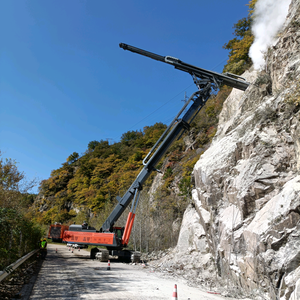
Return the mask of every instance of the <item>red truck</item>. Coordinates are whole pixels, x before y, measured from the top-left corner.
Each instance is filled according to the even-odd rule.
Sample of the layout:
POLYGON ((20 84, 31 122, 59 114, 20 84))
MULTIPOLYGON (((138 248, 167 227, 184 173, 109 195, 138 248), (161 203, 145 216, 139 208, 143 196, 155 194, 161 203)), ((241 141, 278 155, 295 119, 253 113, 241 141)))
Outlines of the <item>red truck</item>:
POLYGON ((52 239, 53 242, 62 242, 63 236, 65 231, 69 230, 69 226, 67 225, 63 225, 59 223, 54 223, 56 224, 50 225, 50 226, 48 234, 48 238, 51 239, 52 239))

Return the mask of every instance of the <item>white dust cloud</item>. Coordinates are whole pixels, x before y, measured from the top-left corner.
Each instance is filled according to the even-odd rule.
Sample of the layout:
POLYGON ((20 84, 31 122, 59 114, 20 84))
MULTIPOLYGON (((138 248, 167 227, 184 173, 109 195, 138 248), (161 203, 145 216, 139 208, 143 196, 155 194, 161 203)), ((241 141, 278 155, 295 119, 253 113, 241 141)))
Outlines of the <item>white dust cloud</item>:
POLYGON ((254 64, 254 69, 261 69, 265 66, 264 54, 269 46, 270 46, 274 43, 276 39, 276 35, 284 23, 288 10, 291 0, 258 0, 255 6, 254 15, 254 22, 252 27, 252 31, 254 35, 254 42, 250 48, 249 54, 254 64))

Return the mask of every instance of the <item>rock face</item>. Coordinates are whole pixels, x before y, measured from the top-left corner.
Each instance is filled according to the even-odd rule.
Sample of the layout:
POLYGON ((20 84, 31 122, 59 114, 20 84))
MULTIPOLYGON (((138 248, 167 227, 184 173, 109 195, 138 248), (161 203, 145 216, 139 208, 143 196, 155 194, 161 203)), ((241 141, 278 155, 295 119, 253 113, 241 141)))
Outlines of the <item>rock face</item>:
MULTIPOLYGON (((259 298, 262 294, 265 299, 300 299, 300 113, 300 0, 292 0, 288 17, 275 45, 270 48, 267 54, 267 65, 264 71, 249 70, 243 75, 251 84, 245 92, 234 90, 225 102, 219 121, 218 131, 211 146, 200 158, 194 168, 195 186, 193 193, 193 202, 184 215, 178 244, 171 258, 163 260, 166 266, 179 265, 190 257, 189 262, 193 262, 193 270, 206 269, 216 273, 218 277, 229 290, 233 287, 240 290, 243 294, 259 298)), ((200 276, 198 272, 192 276, 200 276)))

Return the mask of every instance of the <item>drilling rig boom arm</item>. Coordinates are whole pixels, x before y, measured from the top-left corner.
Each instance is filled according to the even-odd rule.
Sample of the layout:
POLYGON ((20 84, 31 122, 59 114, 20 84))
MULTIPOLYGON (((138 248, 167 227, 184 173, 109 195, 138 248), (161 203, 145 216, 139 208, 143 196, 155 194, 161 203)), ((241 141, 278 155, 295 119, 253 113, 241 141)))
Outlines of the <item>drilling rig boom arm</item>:
POLYGON ((245 91, 250 84, 243 78, 234 74, 228 73, 223 74, 211 71, 198 67, 191 65, 171 56, 163 56, 132 46, 128 45, 124 43, 120 43, 119 45, 121 49, 127 50, 165 63, 173 65, 177 69, 188 73, 199 78, 204 79, 208 79, 214 81, 219 85, 223 84, 245 91))

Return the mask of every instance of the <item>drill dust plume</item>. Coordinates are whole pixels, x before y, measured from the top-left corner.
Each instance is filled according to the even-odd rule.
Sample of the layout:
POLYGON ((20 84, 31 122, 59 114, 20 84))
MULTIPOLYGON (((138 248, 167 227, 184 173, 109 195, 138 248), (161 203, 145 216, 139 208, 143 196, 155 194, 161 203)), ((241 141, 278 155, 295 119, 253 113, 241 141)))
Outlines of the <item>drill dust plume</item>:
POLYGON ((254 41, 250 49, 249 54, 253 62, 255 69, 261 69, 265 66, 264 54, 267 50, 268 47, 272 45, 275 41, 276 35, 284 23, 288 10, 291 0, 258 0, 255 6, 254 15, 254 22, 252 27, 252 31, 254 35, 254 41))

